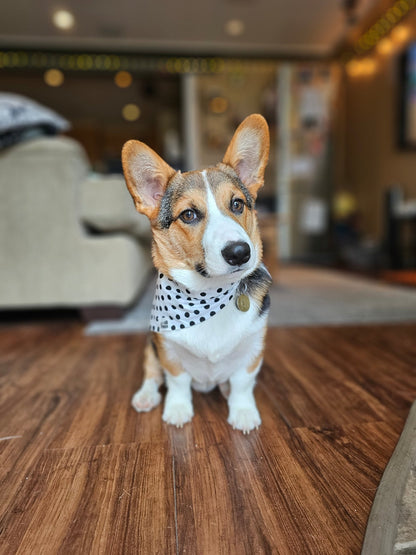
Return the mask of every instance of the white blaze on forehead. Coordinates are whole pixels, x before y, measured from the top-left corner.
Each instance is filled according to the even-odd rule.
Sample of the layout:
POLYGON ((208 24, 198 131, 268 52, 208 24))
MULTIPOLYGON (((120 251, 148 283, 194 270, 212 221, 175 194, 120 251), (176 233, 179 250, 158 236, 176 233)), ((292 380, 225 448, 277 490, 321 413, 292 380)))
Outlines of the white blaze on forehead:
POLYGON ((201 172, 206 187, 207 203, 207 221, 203 239, 203 246, 205 254, 205 264, 209 275, 220 275, 229 272, 230 267, 225 261, 221 253, 227 243, 238 241, 243 241, 249 244, 253 257, 254 255, 254 247, 245 229, 232 218, 223 213, 218 206, 210 185, 206 170, 201 172))

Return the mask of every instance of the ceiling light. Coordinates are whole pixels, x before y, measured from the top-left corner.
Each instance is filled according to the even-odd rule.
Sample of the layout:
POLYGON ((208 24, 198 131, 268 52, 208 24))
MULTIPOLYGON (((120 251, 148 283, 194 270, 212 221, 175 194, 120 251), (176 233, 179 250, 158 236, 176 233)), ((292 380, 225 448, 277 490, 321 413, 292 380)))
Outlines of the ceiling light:
POLYGON ((376 72, 377 66, 375 60, 371 58, 363 58, 361 62, 361 70, 362 74, 367 75, 371 75, 376 72))
POLYGON ((46 84, 53 87, 57 87, 62 85, 64 81, 64 76, 63 72, 58 69, 48 69, 44 74, 44 80, 46 84))
POLYGON ((222 114, 225 113, 228 107, 228 100, 225 98, 220 96, 216 96, 210 100, 209 107, 212 113, 218 114, 222 114))
POLYGON ((376 48, 379 53, 383 55, 387 55, 392 52, 393 48, 393 45, 392 41, 388 38, 384 38, 378 43, 376 48))
POLYGON ((130 86, 132 82, 132 76, 129 72, 125 71, 118 71, 114 77, 115 84, 119 87, 122 88, 126 88, 130 86))
POLYGON ((399 25, 394 28, 391 33, 391 36, 394 41, 400 43, 404 42, 409 38, 410 32, 409 28, 403 25, 399 25))
POLYGON ((56 11, 55 11, 52 17, 53 22, 56 27, 62 30, 68 30, 74 27, 75 21, 74 15, 68 10, 61 9, 56 11))
POLYGON ((353 59, 347 63, 346 68, 347 73, 351 77, 365 76, 369 76, 375 73, 377 69, 377 65, 374 59, 367 57, 368 58, 357 59, 353 59))
POLYGON ((122 115, 125 120, 131 122, 135 121, 139 118, 141 113, 140 108, 135 104, 131 103, 125 105, 122 110, 122 115))
POLYGON ((245 25, 243 21, 238 19, 233 19, 228 21, 225 25, 225 30, 227 34, 234 37, 239 36, 243 34, 245 29, 245 25))
POLYGON ((359 75, 361 71, 360 64, 359 60, 353 59, 352 60, 348 62, 346 66, 346 70, 349 76, 351 77, 355 77, 359 75))

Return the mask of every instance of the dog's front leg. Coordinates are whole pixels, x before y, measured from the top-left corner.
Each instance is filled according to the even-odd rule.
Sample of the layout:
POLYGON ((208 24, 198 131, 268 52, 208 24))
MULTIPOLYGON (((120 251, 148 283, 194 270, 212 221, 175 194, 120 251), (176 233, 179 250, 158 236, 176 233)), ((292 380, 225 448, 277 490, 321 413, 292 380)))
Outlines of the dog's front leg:
POLYGON ((230 381, 231 390, 228 399, 229 413, 228 422, 234 429, 242 430, 245 434, 260 426, 261 420, 259 412, 257 408, 253 392, 257 375, 261 367, 262 361, 260 361, 253 371, 247 371, 245 368, 237 371, 231 376, 230 381))
POLYGON ((191 385, 191 377, 185 372, 175 376, 165 370, 165 374, 167 390, 163 414, 163 420, 169 424, 176 425, 177 427, 181 427, 192 419, 193 415, 193 411, 191 385))
POLYGON ((144 379, 141 387, 134 395, 132 401, 133 408, 138 412, 148 412, 157 406, 161 400, 161 396, 158 389, 163 382, 163 375, 154 345, 149 336, 144 353, 144 379))

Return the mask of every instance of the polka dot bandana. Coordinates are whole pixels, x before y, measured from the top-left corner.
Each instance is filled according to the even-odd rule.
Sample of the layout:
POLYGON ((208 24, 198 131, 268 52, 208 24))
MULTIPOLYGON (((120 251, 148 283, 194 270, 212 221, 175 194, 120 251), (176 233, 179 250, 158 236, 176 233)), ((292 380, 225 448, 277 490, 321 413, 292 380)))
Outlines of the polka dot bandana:
POLYGON ((155 294, 152 307, 150 325, 150 330, 155 332, 168 331, 173 331, 188 328, 200 324, 216 315, 220 311, 225 308, 230 301, 234 298, 238 283, 232 283, 224 287, 203 290, 196 296, 183 286, 177 283, 160 272, 158 277, 155 294))

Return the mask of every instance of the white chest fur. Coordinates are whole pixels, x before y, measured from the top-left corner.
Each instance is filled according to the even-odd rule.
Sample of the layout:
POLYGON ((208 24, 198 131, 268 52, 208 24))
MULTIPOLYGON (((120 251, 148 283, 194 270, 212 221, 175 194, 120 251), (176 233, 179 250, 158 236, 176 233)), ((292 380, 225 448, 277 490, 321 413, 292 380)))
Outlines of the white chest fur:
POLYGON ((232 301, 229 305, 214 317, 199 325, 194 327, 176 331, 170 331, 164 334, 164 344, 168 358, 175 362, 180 363, 184 370, 192 377, 194 388, 203 391, 207 391, 215 386, 228 380, 237 369, 249 368, 262 349, 267 316, 258 316, 258 307, 252 302, 250 308, 247 312, 240 312, 232 301))

